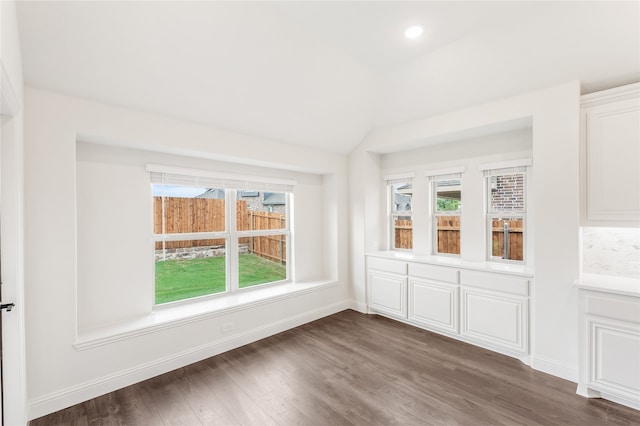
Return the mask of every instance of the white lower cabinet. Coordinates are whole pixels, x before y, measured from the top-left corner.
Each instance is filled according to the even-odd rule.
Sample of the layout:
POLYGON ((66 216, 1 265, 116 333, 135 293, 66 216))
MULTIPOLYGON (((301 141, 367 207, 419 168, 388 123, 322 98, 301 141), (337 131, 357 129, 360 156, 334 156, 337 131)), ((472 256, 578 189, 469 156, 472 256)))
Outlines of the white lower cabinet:
POLYGON ((529 278, 523 277, 473 271, 462 271, 460 275, 461 313, 461 335, 469 339, 473 339, 516 356, 526 355, 528 351, 529 309, 529 278))
POLYGON ((592 389, 607 393, 618 393, 640 402, 640 333, 637 326, 626 323, 593 319, 589 322, 592 342, 591 349, 592 356, 589 374, 589 384, 592 389))
POLYGON ((406 305, 407 297, 407 277, 376 271, 370 271, 368 275, 369 308, 388 315, 403 318, 407 318, 407 309, 406 305))
POLYGON ((449 333, 458 334, 458 286, 440 282, 409 278, 409 320, 417 324, 449 333))
POLYGON ((367 256, 367 304, 371 311, 402 320, 423 328, 525 360, 529 350, 529 310, 530 278, 525 276, 461 269, 454 266, 443 266, 414 261, 403 261, 381 257, 367 256))
POLYGON ((461 335, 471 339, 479 340, 493 346, 513 351, 519 354, 523 354, 527 352, 528 341, 527 336, 528 299, 523 297, 511 296, 468 287, 461 287, 461 335))
POLYGON ((585 396, 606 398, 640 410, 640 298, 592 291, 581 290, 580 304, 581 336, 581 361, 578 393, 585 396))

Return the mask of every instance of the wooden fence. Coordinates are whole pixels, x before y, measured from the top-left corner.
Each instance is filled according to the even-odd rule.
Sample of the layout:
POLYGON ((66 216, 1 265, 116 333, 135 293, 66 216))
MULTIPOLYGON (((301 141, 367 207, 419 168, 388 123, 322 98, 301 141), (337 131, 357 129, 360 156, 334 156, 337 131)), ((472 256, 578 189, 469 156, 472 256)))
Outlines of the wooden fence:
POLYGON ((438 236, 437 237, 438 253, 455 254, 460 254, 460 216, 438 216, 437 229, 438 236))
MULTIPOLYGON (((523 224, 522 220, 494 220, 492 223, 492 256, 496 257, 503 258, 504 254, 504 224, 508 223, 508 258, 511 260, 523 260, 523 224)), ((440 216, 438 219, 438 253, 460 254, 460 217, 456 216, 440 216)), ((412 249, 412 220, 397 220, 395 230, 395 248, 412 249)))
POLYGON ((508 259, 513 260, 523 260, 523 220, 492 220, 492 256, 503 258, 504 256, 504 224, 508 224, 508 259))
MULTIPOLYGON (((283 235, 273 235, 271 236, 250 237, 240 238, 240 242, 248 244, 249 251, 259 256, 282 263, 286 263, 286 237, 283 235)), ((249 227, 245 230, 271 230, 284 229, 286 226, 286 219, 284 214, 255 211, 250 211, 245 214, 249 227)))
MULTIPOLYGON (((225 230, 225 201, 220 199, 165 197, 165 233, 170 234, 181 233, 214 232, 225 230)), ((246 201, 238 200, 236 204, 236 222, 238 230, 257 230, 282 229, 286 227, 286 217, 280 213, 259 212, 248 210, 246 201)), ((247 244, 250 252, 268 259, 286 263, 286 237, 282 235, 273 236, 247 237, 239 238, 239 244, 247 244)), ((226 243, 224 239, 207 239, 205 240, 193 240, 165 241, 165 248, 169 249, 212 246, 222 246, 226 243)), ((163 234, 162 211, 162 197, 154 197, 154 233, 163 234)), ((162 242, 156 242, 156 250, 162 249, 162 242)))
POLYGON ((411 249, 413 245, 412 220, 395 220, 395 248, 406 249, 411 249))

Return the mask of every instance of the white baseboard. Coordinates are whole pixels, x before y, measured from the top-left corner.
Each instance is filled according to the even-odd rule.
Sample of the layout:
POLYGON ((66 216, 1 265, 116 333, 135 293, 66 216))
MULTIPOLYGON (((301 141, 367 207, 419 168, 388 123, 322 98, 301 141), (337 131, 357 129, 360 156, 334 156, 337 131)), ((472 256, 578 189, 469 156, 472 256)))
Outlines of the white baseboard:
POLYGON ((28 419, 31 420, 113 391, 165 373, 256 341, 341 311, 354 308, 352 301, 344 301, 275 322, 241 333, 175 354, 171 356, 155 360, 74 386, 39 397, 28 402, 28 419))
POLYGON ((629 407, 636 410, 640 410, 640 402, 636 399, 629 399, 615 395, 613 395, 606 393, 601 393, 601 398, 629 407))
POLYGON ((601 398, 602 394, 598 391, 589 388, 584 384, 578 383, 577 389, 576 390, 576 394, 586 398, 601 398))
POLYGON ((531 360, 531 367, 534 369, 554 376, 577 383, 579 375, 577 365, 571 365, 559 362, 555 360, 536 355, 532 355, 531 360))

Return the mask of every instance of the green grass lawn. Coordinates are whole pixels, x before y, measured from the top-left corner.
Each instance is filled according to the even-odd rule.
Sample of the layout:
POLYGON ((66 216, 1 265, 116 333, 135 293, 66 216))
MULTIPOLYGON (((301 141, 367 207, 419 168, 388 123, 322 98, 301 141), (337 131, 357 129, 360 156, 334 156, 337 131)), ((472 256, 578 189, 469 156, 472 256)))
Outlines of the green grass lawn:
MULTIPOLYGON (((156 304, 160 304, 204 295, 217 293, 225 291, 225 257, 212 257, 187 260, 178 260, 156 261, 155 266, 155 294, 156 304)), ((265 283, 286 279, 286 266, 260 257, 253 254, 240 254, 239 259, 239 287, 243 288, 265 283)))

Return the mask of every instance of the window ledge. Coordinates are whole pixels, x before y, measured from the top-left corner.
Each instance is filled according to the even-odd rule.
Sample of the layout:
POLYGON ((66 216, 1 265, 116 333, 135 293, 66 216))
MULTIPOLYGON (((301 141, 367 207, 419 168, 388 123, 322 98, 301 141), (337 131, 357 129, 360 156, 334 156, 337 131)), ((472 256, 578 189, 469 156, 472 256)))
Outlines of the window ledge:
POLYGON ((84 330, 79 330, 74 348, 79 351, 85 350, 119 341, 210 318, 297 296, 337 284, 334 280, 298 283, 289 283, 236 293, 214 298, 157 309, 146 315, 108 326, 84 330))

